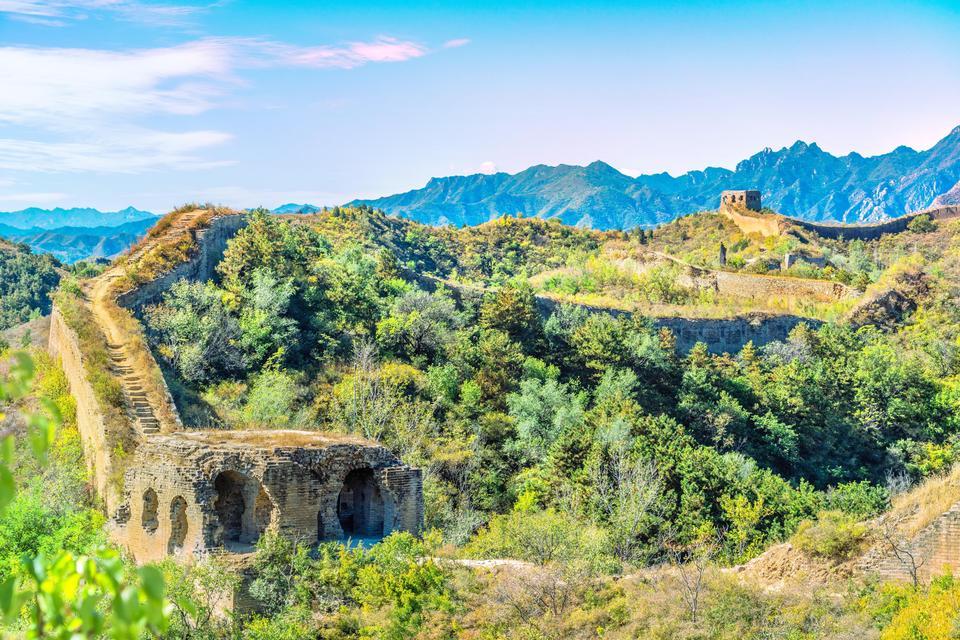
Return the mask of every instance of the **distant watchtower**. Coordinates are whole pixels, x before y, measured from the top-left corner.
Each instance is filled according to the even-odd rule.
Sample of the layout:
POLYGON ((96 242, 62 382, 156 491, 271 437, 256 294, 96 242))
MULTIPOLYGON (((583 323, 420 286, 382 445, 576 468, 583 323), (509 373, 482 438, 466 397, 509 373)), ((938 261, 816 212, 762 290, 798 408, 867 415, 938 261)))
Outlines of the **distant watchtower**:
POLYGON ((761 211, 761 192, 754 190, 729 190, 722 192, 720 208, 736 208, 757 211, 761 211))

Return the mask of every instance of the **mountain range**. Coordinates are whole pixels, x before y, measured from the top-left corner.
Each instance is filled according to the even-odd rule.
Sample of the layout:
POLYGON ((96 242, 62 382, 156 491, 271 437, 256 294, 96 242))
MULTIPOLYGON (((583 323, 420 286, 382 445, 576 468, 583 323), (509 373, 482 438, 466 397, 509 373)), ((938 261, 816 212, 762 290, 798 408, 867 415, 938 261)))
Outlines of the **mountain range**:
POLYGON ((93 208, 50 209, 30 208, 13 212, 0 212, 0 237, 28 245, 34 252, 49 253, 66 264, 85 259, 111 258, 121 253, 145 234, 158 218, 155 214, 129 207, 119 211, 105 213, 93 208))
POLYGON ((277 214, 312 214, 320 211, 321 207, 309 204, 302 204, 288 203, 271 210, 272 213, 277 214))
POLYGON ((392 214, 432 224, 475 225, 505 214, 557 218, 566 223, 604 229, 654 226, 693 212, 717 208, 720 191, 727 189, 760 189, 764 205, 783 214, 809 220, 853 223, 878 221, 940 204, 960 202, 960 126, 931 148, 922 152, 903 146, 885 154, 869 157, 854 153, 838 157, 802 140, 778 150, 767 148, 738 163, 734 170, 713 167, 675 177, 665 173, 630 177, 601 161, 586 165, 534 166, 515 174, 502 173, 432 178, 424 188, 382 198, 351 201, 351 205, 366 204, 392 214))
POLYGON ((112 258, 118 255, 146 234, 147 230, 155 224, 157 218, 150 218, 111 226, 82 227, 69 226, 46 229, 35 227, 23 229, 0 224, 0 236, 27 245, 35 252, 50 254, 62 262, 69 263, 87 259, 112 258))
POLYGON ((115 212, 105 212, 92 208, 79 207, 66 209, 62 208, 46 209, 33 207, 11 212, 0 212, 0 225, 22 229, 54 229, 66 227, 93 227, 116 226, 126 223, 151 219, 155 221, 158 216, 153 213, 130 207, 115 212))

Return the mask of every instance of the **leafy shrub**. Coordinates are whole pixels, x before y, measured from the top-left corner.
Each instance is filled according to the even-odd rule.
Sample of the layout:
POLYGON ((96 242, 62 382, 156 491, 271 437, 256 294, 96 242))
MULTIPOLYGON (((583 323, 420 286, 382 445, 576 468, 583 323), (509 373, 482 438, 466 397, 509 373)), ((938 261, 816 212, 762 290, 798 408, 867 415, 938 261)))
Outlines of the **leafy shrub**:
POLYGON ((838 510, 848 515, 861 519, 873 517, 885 510, 889 505, 889 494, 886 488, 872 484, 866 481, 839 484, 827 493, 825 502, 828 510, 838 510))
POLYGON ((915 217, 908 223, 907 228, 910 231, 916 233, 926 233, 934 231, 936 228, 936 224, 928 214, 922 214, 915 217))
POLYGON ((868 536, 868 527, 851 516, 840 511, 821 511, 816 521, 805 520, 801 522, 791 541, 793 545, 806 554, 838 562, 849 559, 854 556, 868 536))
POLYGON ((616 564, 611 555, 606 533, 566 512, 549 509, 541 511, 516 510, 508 514, 495 516, 486 527, 480 530, 464 549, 466 556, 480 558, 514 558, 542 565, 552 562, 584 561, 602 570, 612 569, 616 564))

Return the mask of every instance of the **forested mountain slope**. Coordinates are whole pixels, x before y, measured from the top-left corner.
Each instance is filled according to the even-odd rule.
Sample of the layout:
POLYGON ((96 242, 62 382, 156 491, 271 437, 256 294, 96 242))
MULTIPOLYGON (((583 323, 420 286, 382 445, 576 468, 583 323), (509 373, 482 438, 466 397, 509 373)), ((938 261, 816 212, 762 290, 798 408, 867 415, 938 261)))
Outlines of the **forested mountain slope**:
POLYGON ((0 330, 25 322, 35 315, 48 313, 51 305, 49 295, 57 286, 60 280, 59 261, 49 256, 33 254, 27 246, 13 244, 0 239, 0 330))
MULTIPOLYGON (((714 212, 684 217, 651 233, 581 230, 553 220, 506 218, 472 228, 434 228, 363 207, 281 217, 258 210, 228 243, 213 282, 179 281, 141 315, 146 334, 188 428, 328 430, 376 439, 409 465, 423 470, 425 535, 394 534, 371 548, 263 535, 246 571, 248 592, 260 605, 259 615, 227 621, 185 613, 173 622, 169 637, 258 638, 282 637, 379 638, 681 638, 877 636, 911 623, 944 593, 960 593, 950 578, 920 590, 874 582, 850 573, 860 553, 885 539, 861 521, 905 509, 897 491, 943 473, 960 458, 960 307, 960 223, 918 219, 908 230, 870 242, 831 240, 788 226, 776 238, 747 233, 714 212), (783 340, 713 355, 704 345, 680 352, 673 332, 656 328, 646 315, 669 303, 693 315, 730 304, 729 300, 689 286, 690 273, 837 285, 855 291, 855 302, 878 300, 897 290, 907 302, 884 322, 850 323, 846 314, 798 327, 783 340), (606 313, 605 299, 632 304, 633 315, 606 313), (573 304, 537 305, 541 295, 561 296, 573 304), (738 565, 774 548, 747 568, 738 565), (923 283, 911 292, 903 281, 923 283)), ((229 570, 213 558, 185 567, 170 560, 160 565, 180 603, 201 603, 237 587, 229 570)), ((149 279, 197 249, 191 235, 114 264, 118 274, 149 279)), ((37 541, 82 551, 90 536, 66 535, 66 524, 51 518, 51 533, 36 534, 37 541)), ((0 559, 20 556, 20 537, 0 534, 0 559)), ((40 506, 22 505, 23 514, 46 513, 40 506)))

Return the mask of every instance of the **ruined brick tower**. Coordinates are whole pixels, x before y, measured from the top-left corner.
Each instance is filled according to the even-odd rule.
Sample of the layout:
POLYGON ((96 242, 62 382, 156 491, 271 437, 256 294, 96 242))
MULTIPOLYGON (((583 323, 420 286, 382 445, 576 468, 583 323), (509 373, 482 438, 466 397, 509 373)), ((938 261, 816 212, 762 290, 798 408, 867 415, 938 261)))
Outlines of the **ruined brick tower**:
POLYGON ((761 208, 761 192, 754 190, 728 190, 721 193, 720 209, 729 208, 743 209, 760 212, 761 208))

